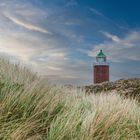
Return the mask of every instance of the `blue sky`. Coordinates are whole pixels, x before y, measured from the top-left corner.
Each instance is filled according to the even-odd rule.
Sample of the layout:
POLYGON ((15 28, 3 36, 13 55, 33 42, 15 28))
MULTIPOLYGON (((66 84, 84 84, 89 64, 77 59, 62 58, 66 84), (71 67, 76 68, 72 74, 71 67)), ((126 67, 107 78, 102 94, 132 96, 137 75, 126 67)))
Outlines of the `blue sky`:
POLYGON ((0 0, 0 56, 8 58, 13 62, 19 62, 24 65, 25 65, 40 75, 47 77, 51 82, 59 84, 77 84, 75 85, 92 84, 93 79, 92 77, 93 65, 97 53, 101 48, 104 51, 110 64, 110 80, 116 80, 122 78, 140 77, 140 8, 139 10, 140 0, 0 0))

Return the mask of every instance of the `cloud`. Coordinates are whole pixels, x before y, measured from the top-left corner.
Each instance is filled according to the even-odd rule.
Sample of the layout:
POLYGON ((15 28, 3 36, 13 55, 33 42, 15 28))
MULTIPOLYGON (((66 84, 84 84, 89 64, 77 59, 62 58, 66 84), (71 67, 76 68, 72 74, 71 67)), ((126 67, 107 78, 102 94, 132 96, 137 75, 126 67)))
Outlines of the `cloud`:
POLYGON ((107 32, 99 31, 108 38, 115 42, 119 42, 120 40, 120 38, 118 36, 111 34, 107 32))
POLYGON ((140 49, 140 40, 139 35, 140 37, 140 32, 136 31, 138 32, 132 32, 127 35, 123 38, 119 38, 118 36, 110 34, 111 33, 104 32, 104 34, 107 38, 111 38, 111 41, 106 41, 104 42, 93 46, 93 48, 90 52, 90 50, 83 52, 85 53, 89 56, 91 57, 95 57, 97 53, 100 49, 104 49, 103 50, 107 55, 109 60, 115 62, 123 62, 129 60, 135 61, 139 61, 140 59, 140 53, 139 55, 140 49))
POLYGON ((21 36, 17 38, 13 37, 7 37, 9 36, 4 37, 0 36, 0 55, 2 56, 7 55, 7 57, 11 59, 11 58, 14 59, 15 62, 19 62, 25 65, 26 65, 36 72, 38 72, 40 75, 45 74, 43 75, 50 74, 54 74, 52 73, 63 75, 63 73, 65 65, 67 65, 67 56, 69 52, 70 51, 64 48, 57 48, 57 46, 53 46, 51 43, 51 46, 46 42, 44 46, 43 40, 41 44, 40 39, 35 41, 34 43, 30 44, 26 38, 22 41, 27 43, 23 44, 20 39, 21 36))
POLYGON ((97 15, 101 16, 105 16, 103 14, 96 9, 94 8, 89 8, 89 10, 97 15))
POLYGON ((59 71, 63 69, 55 66, 51 66, 47 65, 47 68, 54 71, 59 71))
POLYGON ((32 55, 35 51, 35 50, 29 47, 25 46, 24 45, 19 43, 17 40, 10 38, 5 37, 1 37, 0 42, 0 51, 1 53, 5 53, 9 55, 14 56, 20 60, 23 61, 29 61, 30 56, 32 56, 32 55))
POLYGON ((140 32, 132 32, 124 37, 120 37, 109 32, 104 32, 112 30, 118 33, 120 28, 110 19, 97 10, 92 8, 89 14, 89 8, 87 11, 87 7, 76 5, 79 3, 75 0, 65 0, 61 2, 46 2, 42 1, 45 6, 37 3, 41 1, 30 1, 26 0, 22 1, 16 0, 1 0, 0 7, 0 55, 6 55, 23 63, 29 67, 33 70, 41 75, 45 75, 53 80, 54 83, 61 83, 65 84, 68 83, 75 84, 80 83, 78 84, 92 83, 92 71, 93 67, 92 65, 93 61, 92 57, 96 56, 99 49, 103 49, 111 61, 120 62, 128 60, 139 60, 139 46, 140 42, 139 40, 140 32), (103 42, 90 47, 93 42, 96 43, 104 39, 103 36, 106 37, 106 41, 103 42), (76 51, 79 49, 84 50, 85 55, 84 55, 76 51), (81 9, 85 11, 85 14, 81 13, 81 9), (91 58, 87 57, 88 54, 91 58), (105 30, 100 32, 99 30, 105 30))
MULTIPOLYGON (((89 7, 89 10, 93 13, 100 17, 102 19, 102 23, 106 22, 104 23, 111 23, 109 24, 114 26, 113 27, 118 29, 121 30, 126 31, 124 32, 129 31, 129 27, 128 29, 129 26, 127 25, 123 26, 125 25, 121 25, 117 23, 112 19, 108 17, 108 16, 103 13, 92 7, 93 8, 89 7)), ((110 26, 110 28, 111 28, 111 27, 110 26)))
POLYGON ((5 13, 5 17, 12 21, 14 23, 25 28, 29 30, 37 31, 43 33, 48 33, 46 34, 50 33, 49 34, 51 33, 47 30, 33 24, 27 22, 19 19, 13 16, 6 14, 5 13))
POLYGON ((78 4, 76 0, 68 0, 67 4, 66 2, 66 7, 74 6, 78 6, 76 5, 78 4))

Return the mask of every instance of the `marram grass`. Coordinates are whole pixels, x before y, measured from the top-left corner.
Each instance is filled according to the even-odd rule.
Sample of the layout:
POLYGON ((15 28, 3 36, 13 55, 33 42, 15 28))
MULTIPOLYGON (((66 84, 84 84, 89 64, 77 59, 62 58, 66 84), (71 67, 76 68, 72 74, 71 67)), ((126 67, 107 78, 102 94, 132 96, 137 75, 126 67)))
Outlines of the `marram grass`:
POLYGON ((30 71, 18 65, 11 64, 7 61, 2 59, 0 61, 0 140, 140 140, 140 108, 136 101, 128 99, 123 99, 118 95, 114 93, 110 94, 98 94, 94 95, 86 96, 83 91, 78 90, 74 89, 70 91, 70 90, 62 88, 52 87, 46 82, 42 80, 36 75, 30 71))

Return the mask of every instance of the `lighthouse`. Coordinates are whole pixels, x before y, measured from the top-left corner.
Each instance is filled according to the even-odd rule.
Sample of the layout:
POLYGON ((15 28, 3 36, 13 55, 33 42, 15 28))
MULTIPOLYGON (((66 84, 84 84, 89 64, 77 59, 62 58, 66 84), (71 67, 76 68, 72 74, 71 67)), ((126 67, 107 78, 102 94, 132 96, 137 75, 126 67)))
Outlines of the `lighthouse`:
POLYGON ((93 67, 94 71, 93 74, 94 72, 93 76, 94 74, 93 80, 95 85, 96 84, 101 83, 107 81, 109 81, 109 64, 107 62, 107 58, 105 54, 104 54, 102 50, 99 50, 101 51, 97 54, 96 58, 96 61, 93 67))

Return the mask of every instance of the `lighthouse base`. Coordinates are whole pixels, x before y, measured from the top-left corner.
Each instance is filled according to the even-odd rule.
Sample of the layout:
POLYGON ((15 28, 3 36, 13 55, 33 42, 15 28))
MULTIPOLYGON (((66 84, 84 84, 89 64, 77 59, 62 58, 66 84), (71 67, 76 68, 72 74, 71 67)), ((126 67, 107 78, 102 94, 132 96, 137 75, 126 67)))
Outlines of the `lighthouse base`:
POLYGON ((94 65, 94 82, 95 84, 100 83, 107 81, 109 81, 109 65, 94 65))

